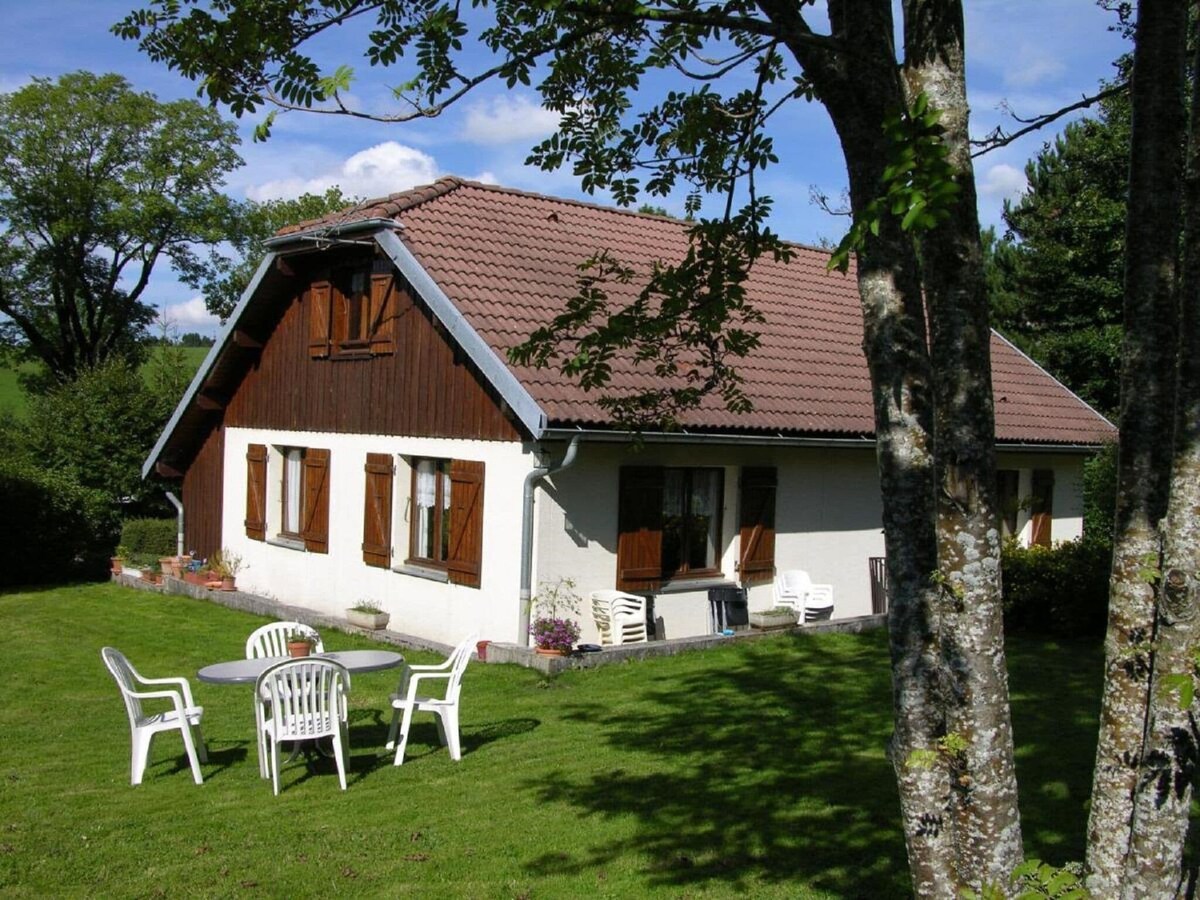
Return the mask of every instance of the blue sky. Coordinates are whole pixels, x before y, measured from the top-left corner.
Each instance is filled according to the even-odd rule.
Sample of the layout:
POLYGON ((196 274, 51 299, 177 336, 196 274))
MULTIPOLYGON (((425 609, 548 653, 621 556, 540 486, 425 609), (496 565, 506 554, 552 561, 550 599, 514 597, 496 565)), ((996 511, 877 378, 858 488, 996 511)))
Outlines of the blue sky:
MULTIPOLYGON (((539 107, 536 94, 528 89, 509 92, 500 83, 489 85, 438 119, 397 125, 300 114, 282 115, 269 142, 254 145, 250 134, 257 119, 241 119, 243 166, 228 179, 227 190, 234 197, 260 200, 293 196, 339 183, 348 196, 378 196, 452 174, 565 197, 585 198, 569 172, 546 173, 522 164, 531 145, 551 131, 555 118, 539 107)), ((999 124, 1015 127, 1000 109, 1004 103, 1024 118, 1058 108, 1093 92, 1125 46, 1108 28, 1114 18, 1089 0, 966 0, 969 97, 972 109, 972 131, 980 136, 999 124)), ((195 96, 194 85, 140 55, 134 44, 116 39, 107 29, 135 5, 127 0, 0 0, 0 92, 14 91, 34 77, 52 77, 79 69, 123 74, 136 89, 151 91, 163 99, 195 96)), ((820 105, 793 104, 777 121, 776 140, 782 162, 759 181, 761 190, 776 199, 772 226, 785 238, 808 243, 839 239, 847 224, 811 203, 813 187, 837 200, 845 185, 842 157, 827 117, 820 105)), ((976 160, 981 222, 999 225, 1002 202, 1024 189, 1023 165, 1059 129, 1047 129, 976 160)), ((164 269, 156 271, 148 296, 179 329, 213 332, 215 324, 195 294, 164 269)), ((387 109, 386 85, 404 80, 400 71, 377 74, 355 57, 362 49, 347 33, 321 49, 331 69, 341 62, 354 66, 362 78, 353 87, 355 99, 375 110, 387 109)), ((663 205, 678 213, 683 204, 674 200, 663 205)))

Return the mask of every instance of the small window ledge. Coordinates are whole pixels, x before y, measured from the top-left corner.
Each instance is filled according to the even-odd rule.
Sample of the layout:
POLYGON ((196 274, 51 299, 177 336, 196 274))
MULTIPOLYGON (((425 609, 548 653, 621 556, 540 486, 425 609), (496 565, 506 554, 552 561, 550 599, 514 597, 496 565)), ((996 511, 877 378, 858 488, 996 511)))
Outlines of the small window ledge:
POLYGON ((293 550, 303 551, 306 549, 303 541, 301 540, 279 536, 266 539, 267 544, 293 550))
POLYGON ((391 568, 394 572, 443 583, 449 583, 449 573, 445 570, 430 568, 409 564, 405 564, 391 568))

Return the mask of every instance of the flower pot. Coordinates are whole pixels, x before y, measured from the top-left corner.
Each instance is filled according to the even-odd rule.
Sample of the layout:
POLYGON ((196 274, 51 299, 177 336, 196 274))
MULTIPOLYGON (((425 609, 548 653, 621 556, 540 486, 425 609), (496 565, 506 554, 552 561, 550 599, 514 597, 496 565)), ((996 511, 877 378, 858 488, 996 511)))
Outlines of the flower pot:
POLYGON ((141 573, 142 580, 152 584, 161 584, 162 580, 162 576, 161 573, 153 572, 148 569, 144 569, 141 573))
POLYGON ((180 578, 180 565, 177 557, 164 557, 159 559, 159 563, 163 575, 175 578, 180 578))
POLYGON ((352 609, 346 609, 347 620, 352 624, 365 629, 378 630, 385 628, 390 620, 390 614, 385 612, 371 612, 352 609))
POLYGON ((224 591, 233 591, 236 589, 235 584, 235 576, 222 576, 220 580, 220 589, 224 591))
POLYGON ((477 657, 481 662, 486 661, 486 654, 488 645, 491 643, 490 640, 479 640, 476 645, 476 649, 477 657))
POLYGON ((203 587, 209 579, 207 573, 194 571, 185 571, 183 575, 185 582, 191 584, 203 587))
POLYGON ((307 657, 311 654, 312 646, 306 641, 289 641, 287 644, 288 653, 290 657, 298 658, 307 657))
POLYGON ((751 625, 757 628, 782 628, 795 626, 799 620, 794 612, 780 613, 765 611, 754 611, 749 613, 749 620, 751 625))
POLYGON ((551 657, 567 657, 571 651, 559 648, 537 647, 535 649, 536 654, 551 657))
POLYGON ((123 570, 123 558, 119 557, 110 557, 111 569, 111 574, 121 574, 123 570))

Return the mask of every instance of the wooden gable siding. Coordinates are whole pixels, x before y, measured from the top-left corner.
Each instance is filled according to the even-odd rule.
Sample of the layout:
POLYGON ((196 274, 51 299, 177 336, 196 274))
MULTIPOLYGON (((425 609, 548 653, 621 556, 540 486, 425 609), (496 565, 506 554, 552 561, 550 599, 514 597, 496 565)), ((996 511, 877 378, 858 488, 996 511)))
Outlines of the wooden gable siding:
POLYGON ((250 367, 230 400, 223 419, 226 426, 348 433, 369 433, 511 441, 522 439, 521 433, 465 356, 455 348, 424 306, 415 302, 408 286, 398 279, 395 295, 394 354, 350 359, 312 359, 309 353, 311 292, 306 288, 288 305, 263 347, 258 363, 250 367))
POLYGON ((210 431, 185 473, 182 484, 182 499, 184 510, 185 551, 193 551, 202 558, 209 558, 222 547, 222 535, 224 430, 219 425, 210 431))

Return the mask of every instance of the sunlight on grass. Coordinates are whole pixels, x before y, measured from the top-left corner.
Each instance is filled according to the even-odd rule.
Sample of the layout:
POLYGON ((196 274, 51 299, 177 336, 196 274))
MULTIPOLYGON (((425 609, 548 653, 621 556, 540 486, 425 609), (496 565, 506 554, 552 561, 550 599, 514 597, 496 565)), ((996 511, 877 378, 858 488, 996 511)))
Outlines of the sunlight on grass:
MULTIPOLYGON (((429 716, 417 718, 405 764, 395 769, 383 747, 395 672, 355 675, 352 682, 350 787, 342 793, 331 761, 285 766, 279 798, 258 778, 249 687, 201 684, 194 675, 206 663, 240 657, 247 633, 266 620, 199 601, 102 584, 0 595, 8 674, 0 686, 0 892, 8 896, 230 894, 515 897, 633 896, 902 897, 909 892, 893 777, 885 749, 891 729, 886 637, 876 634, 782 637, 563 675, 551 683, 520 667, 472 664, 464 681, 461 763, 450 762, 429 716), (98 654, 106 643, 120 648, 145 675, 187 675, 202 706, 210 757, 202 787, 193 785, 177 734, 157 737, 143 786, 129 787, 129 734, 122 704, 98 654)), ((1064 860, 1080 858, 1094 731, 1061 714, 1070 706, 1093 709, 1099 686, 1098 651, 1088 646, 1059 648, 1048 666, 1036 643, 1024 642, 1015 651, 1016 722, 1027 832, 1064 860)), ((326 631, 328 650, 373 646, 364 639, 326 631)))

